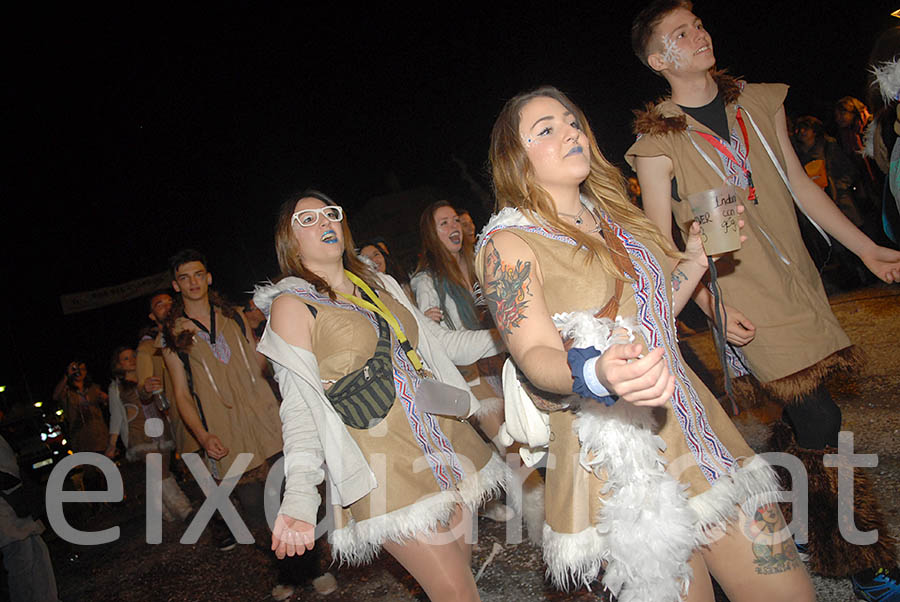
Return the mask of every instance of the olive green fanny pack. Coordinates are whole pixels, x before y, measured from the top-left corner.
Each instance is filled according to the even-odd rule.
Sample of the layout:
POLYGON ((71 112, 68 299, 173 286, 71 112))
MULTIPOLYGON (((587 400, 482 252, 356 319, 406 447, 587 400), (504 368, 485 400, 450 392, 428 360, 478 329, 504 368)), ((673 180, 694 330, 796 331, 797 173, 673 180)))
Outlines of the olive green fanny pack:
POLYGON ((386 416, 393 405, 396 394, 393 379, 393 368, 391 358, 391 346, 389 326, 384 319, 376 315, 379 328, 379 337, 374 354, 361 368, 350 373, 339 379, 325 392, 327 397, 345 425, 359 429, 368 429, 380 423, 386 416))
MULTIPOLYGON (((340 378, 324 393, 345 425, 358 429, 368 429, 380 423, 386 416, 393 405, 396 394, 393 379, 393 367, 391 357, 390 327, 382 317, 376 314, 379 332, 379 337, 374 354, 362 367, 340 378)), ((315 318, 318 310, 312 305, 306 304, 315 318)))

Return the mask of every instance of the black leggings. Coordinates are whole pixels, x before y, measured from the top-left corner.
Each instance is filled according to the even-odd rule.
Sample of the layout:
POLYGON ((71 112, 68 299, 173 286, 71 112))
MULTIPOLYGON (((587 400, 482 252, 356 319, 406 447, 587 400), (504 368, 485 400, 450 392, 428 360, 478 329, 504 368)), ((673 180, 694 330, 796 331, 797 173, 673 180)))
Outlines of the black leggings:
POLYGON ((785 406, 782 418, 793 428, 798 447, 812 449, 823 449, 827 446, 837 447, 842 418, 841 410, 833 400, 824 382, 814 390, 800 399, 785 406))

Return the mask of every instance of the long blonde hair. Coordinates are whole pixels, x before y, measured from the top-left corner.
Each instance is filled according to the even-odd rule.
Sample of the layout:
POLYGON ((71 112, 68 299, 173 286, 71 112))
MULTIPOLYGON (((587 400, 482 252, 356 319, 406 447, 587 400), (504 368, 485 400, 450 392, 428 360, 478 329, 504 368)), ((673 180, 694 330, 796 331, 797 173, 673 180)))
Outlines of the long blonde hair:
MULTIPOLYGON (((281 273, 280 279, 289 276, 299 277, 312 284, 318 292, 329 296, 332 300, 336 300, 336 295, 327 282, 304 265, 300 257, 300 249, 292 228, 292 220, 297 202, 304 198, 316 198, 327 205, 338 205, 324 193, 314 190, 308 190, 291 197, 281 205, 275 229, 275 249, 281 273)), ((349 226, 346 212, 344 212, 344 219, 340 222, 343 236, 344 248, 342 259, 344 268, 360 278, 373 289, 380 288, 373 270, 357 257, 355 246, 349 226)))
POLYGON ((602 155, 584 113, 564 94, 554 87, 546 86, 517 95, 505 104, 493 126, 489 153, 496 203, 495 212, 508 206, 536 214, 549 226, 576 241, 575 252, 582 248, 588 249, 587 262, 598 257, 604 270, 620 279, 624 277, 613 261, 609 251, 603 243, 560 219, 551 195, 536 182, 534 169, 527 155, 519 133, 521 111, 528 102, 539 97, 548 97, 556 100, 575 116, 590 149, 590 173, 580 186, 581 193, 586 197, 591 210, 602 210, 616 223, 638 237, 649 239, 661 247, 666 254, 672 257, 681 256, 671 243, 640 210, 629 202, 623 174, 602 155))

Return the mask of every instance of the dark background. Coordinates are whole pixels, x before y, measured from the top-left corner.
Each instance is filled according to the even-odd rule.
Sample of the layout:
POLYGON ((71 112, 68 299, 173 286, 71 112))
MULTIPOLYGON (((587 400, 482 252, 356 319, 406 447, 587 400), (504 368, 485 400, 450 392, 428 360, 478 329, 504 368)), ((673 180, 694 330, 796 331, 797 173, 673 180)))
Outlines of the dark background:
MULTIPOLYGON (((215 287, 240 302, 254 282, 276 275, 272 231, 276 206, 291 193, 315 185, 352 211, 374 196, 426 186, 436 188, 473 209, 480 226, 486 215, 461 178, 454 156, 488 189, 485 161, 491 124, 506 98, 546 82, 565 90, 586 111, 605 154, 619 163, 631 140, 631 110, 664 93, 664 82, 642 67, 630 52, 629 23, 641 4, 600 2, 580 6, 555 3, 483 4, 471 10, 429 1, 408 6, 373 3, 357 10, 341 4, 306 3, 289 11, 254 5, 210 4, 206 9, 154 3, 127 7, 41 5, 7 21, 3 27, 5 128, 4 313, 0 383, 8 386, 2 402, 46 400, 68 361, 79 356, 105 387, 109 352, 117 344, 133 344, 147 312, 143 299, 63 317, 58 296, 117 284, 165 269, 167 256, 190 245, 208 254, 215 287)), ((867 58, 877 33, 900 22, 890 16, 892 3, 746 2, 699 2, 695 10, 712 34, 719 66, 753 81, 782 81, 793 85, 786 104, 789 114, 815 114, 830 125, 833 102, 844 95, 864 97, 867 58)))

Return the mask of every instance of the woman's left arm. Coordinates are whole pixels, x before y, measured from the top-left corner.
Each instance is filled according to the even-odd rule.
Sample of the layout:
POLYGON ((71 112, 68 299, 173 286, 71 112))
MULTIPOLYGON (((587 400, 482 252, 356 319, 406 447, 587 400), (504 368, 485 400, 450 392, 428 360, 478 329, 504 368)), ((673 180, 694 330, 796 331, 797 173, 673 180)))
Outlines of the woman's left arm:
POLYGON ((694 222, 690 228, 684 254, 685 257, 674 266, 671 277, 673 293, 672 307, 674 315, 678 315, 692 296, 701 279, 708 269, 707 258, 703 249, 700 234, 700 228, 698 223, 694 222))
POLYGON ((420 336, 427 336, 435 341, 451 360, 454 364, 461 365, 471 364, 480 359, 494 355, 504 351, 504 346, 495 330, 479 330, 475 331, 461 330, 450 330, 442 327, 409 301, 400 285, 389 275, 381 274, 380 279, 386 290, 414 316, 420 329, 420 336))
POLYGON ((820 187, 810 180, 794 151, 788 135, 784 108, 782 105, 776 113, 775 120, 778 141, 784 157, 787 176, 796 197, 810 217, 836 239, 858 256, 875 275, 885 282, 900 282, 900 252, 877 245, 848 219, 820 187))

